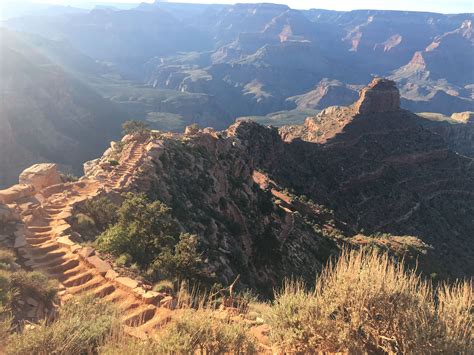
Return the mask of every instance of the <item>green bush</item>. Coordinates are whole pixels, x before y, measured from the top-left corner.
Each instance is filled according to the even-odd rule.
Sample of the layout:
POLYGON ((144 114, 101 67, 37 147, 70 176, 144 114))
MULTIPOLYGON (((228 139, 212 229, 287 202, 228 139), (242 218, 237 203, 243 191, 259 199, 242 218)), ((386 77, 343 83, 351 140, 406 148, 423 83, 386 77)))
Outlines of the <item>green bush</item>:
POLYGON ((6 350, 6 354, 24 355, 35 354, 84 354, 95 353, 96 348, 116 329, 119 329, 119 318, 117 312, 108 304, 91 296, 87 296, 77 300, 73 300, 68 303, 61 309, 58 317, 54 322, 49 325, 43 323, 37 326, 32 330, 26 330, 18 334, 12 335, 6 350))
POLYGON ((124 135, 136 133, 142 133, 148 130, 149 126, 146 122, 142 121, 134 120, 130 120, 125 122, 122 124, 122 130, 123 128, 122 134, 124 135))
POLYGON ((23 295, 28 295, 32 294, 40 298, 40 300, 46 303, 52 302, 56 296, 57 289, 58 285, 57 281, 50 279, 45 275, 38 271, 27 272, 27 271, 20 270, 12 274, 11 280, 13 288, 18 290, 23 295))
POLYGON ((33 297, 47 304, 55 300, 57 287, 57 282, 49 279, 43 274, 37 271, 29 272, 23 270, 12 272, 0 270, 0 303, 10 308, 20 299, 23 299, 29 296, 33 297))
POLYGON ((122 267, 130 264, 133 259, 132 258, 130 255, 131 254, 124 253, 126 254, 121 254, 120 256, 116 258, 115 262, 118 266, 122 267))
POLYGON ((150 202, 143 194, 128 194, 122 205, 118 210, 118 220, 116 224, 108 228, 98 239, 98 244, 101 249, 117 256, 126 253, 130 254, 134 262, 137 262, 144 270, 162 253, 172 248, 176 243, 178 235, 178 227, 171 215, 171 211, 166 205, 159 201, 150 202))
POLYGON ((120 165, 119 161, 118 161, 114 159, 110 159, 109 161, 108 159, 108 163, 112 166, 114 167, 120 165))
POLYGON ((179 237, 179 242, 174 246, 174 253, 167 250, 160 254, 154 262, 152 268, 159 271, 159 273, 165 277, 173 277, 179 279, 188 279, 199 280, 204 276, 202 272, 203 264, 201 256, 198 252, 197 249, 198 244, 196 236, 188 233, 181 233, 179 237))
POLYGON ((0 269, 7 270, 8 270, 12 267, 11 266, 15 261, 15 256, 13 252, 8 250, 2 249, 0 249, 0 269))
POLYGON ((109 226, 117 222, 117 215, 118 207, 114 204, 106 197, 99 197, 101 198, 87 200, 84 204, 82 208, 85 214, 92 218, 97 228, 102 232, 109 226))
POLYGON ((151 201, 143 194, 134 194, 128 193, 122 205, 117 212, 117 223, 108 227, 97 239, 98 248, 103 251, 108 252, 118 257, 117 262, 121 264, 137 264, 140 269, 145 271, 152 281, 165 278, 174 279, 197 279, 204 280, 202 256, 198 253, 198 241, 196 236, 186 233, 180 233, 178 224, 172 216, 170 208, 160 201, 151 201), (125 259, 124 255, 128 255, 125 259))
POLYGON ((153 291, 158 292, 163 292, 169 294, 173 294, 174 292, 174 285, 172 281, 168 280, 164 280, 160 281, 153 286, 153 291))

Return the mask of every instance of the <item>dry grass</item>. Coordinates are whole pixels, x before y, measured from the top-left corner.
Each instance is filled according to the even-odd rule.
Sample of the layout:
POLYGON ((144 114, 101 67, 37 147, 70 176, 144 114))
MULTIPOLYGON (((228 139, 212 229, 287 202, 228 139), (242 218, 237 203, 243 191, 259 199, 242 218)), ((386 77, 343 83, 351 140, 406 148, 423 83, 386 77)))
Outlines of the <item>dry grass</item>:
POLYGON ((158 353, 169 354, 173 353, 178 354, 189 354, 198 350, 205 354, 220 354, 224 353, 241 354, 247 354, 256 353, 256 343, 248 333, 248 329, 243 322, 235 322, 229 319, 222 319, 216 318, 216 314, 211 310, 203 309, 197 310, 185 310, 180 317, 174 320, 164 331, 158 340, 158 353))
POLYGON ((277 347, 288 352, 297 351, 303 352, 322 351, 348 351, 352 353, 380 352, 393 353, 435 353, 443 349, 453 349, 472 350, 472 286, 467 282, 439 289, 439 307, 435 301, 435 294, 428 283, 422 280, 413 272, 404 271, 402 263, 394 263, 386 254, 382 255, 375 252, 344 251, 336 264, 330 264, 320 276, 314 290, 308 292, 301 282, 287 282, 283 288, 276 296, 276 300, 269 316, 269 322, 272 328, 271 337, 277 347))
POLYGON ((331 352, 393 354, 473 354, 473 284, 467 281, 441 286, 434 290, 413 271, 406 271, 401 263, 394 262, 388 255, 367 250, 357 251, 344 251, 337 262, 329 264, 319 277, 314 289, 308 290, 303 283, 289 280, 277 294, 274 304, 259 303, 250 296, 245 308, 246 314, 237 315, 239 308, 231 308, 230 312, 218 308, 219 302, 212 297, 204 295, 195 288, 188 290, 185 282, 181 284, 176 294, 178 308, 171 321, 156 334, 156 338, 145 341, 132 338, 125 334, 119 321, 120 317, 112 307, 88 296, 66 304, 54 322, 37 325, 36 329, 9 336, 8 312, 3 312, 4 317, 0 319, 0 333, 6 354, 129 354, 145 355, 158 354, 250 354, 259 352, 258 341, 251 335, 250 326, 266 322, 270 327, 270 338, 276 353, 304 353, 331 352))
POLYGON ((21 333, 15 334, 10 337, 5 353, 22 355, 33 354, 82 354, 93 353, 98 346, 116 329, 120 329, 119 317, 115 310, 109 305, 90 296, 84 297, 67 303, 61 310, 57 319, 50 324, 43 323, 35 326, 35 328, 30 330, 25 330, 21 333))
POLYGON ((473 335, 474 321, 474 298, 472 282, 465 281, 463 282, 457 282, 452 285, 445 284, 439 287, 437 294, 438 305, 437 310, 440 322, 442 322, 443 330, 443 336, 446 340, 443 344, 445 346, 443 350, 449 352, 466 354, 470 353, 474 353, 473 335))
POLYGON ((124 336, 112 336, 99 350, 99 354, 105 355, 126 354, 148 355, 155 354, 165 354, 184 355, 197 353, 202 354, 257 354, 257 345, 255 340, 249 333, 248 327, 245 323, 232 321, 228 318, 219 318, 215 311, 208 309, 188 310, 181 310, 179 315, 159 333, 155 339, 143 341, 124 336))

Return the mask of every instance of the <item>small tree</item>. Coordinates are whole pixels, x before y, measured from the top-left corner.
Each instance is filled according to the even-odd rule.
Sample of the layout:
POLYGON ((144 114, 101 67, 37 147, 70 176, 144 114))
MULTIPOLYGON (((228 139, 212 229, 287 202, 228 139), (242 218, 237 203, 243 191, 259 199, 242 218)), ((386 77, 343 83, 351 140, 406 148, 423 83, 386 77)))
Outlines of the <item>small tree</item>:
POLYGON ((122 130, 123 135, 131 134, 136 133, 142 133, 148 130, 149 126, 145 121, 131 120, 130 120, 123 123, 122 126, 123 132, 122 130))
POLYGON ((130 254, 135 262, 139 264, 142 268, 146 268, 162 253, 173 248, 178 239, 179 232, 178 225, 171 215, 171 209, 160 201, 156 201, 150 202, 144 194, 133 194, 129 193, 118 211, 118 222, 114 225, 108 228, 98 239, 98 243, 101 248, 117 256, 126 253, 130 254))
POLYGON ((198 243, 197 236, 189 233, 181 233, 179 237, 179 241, 174 248, 174 253, 170 249, 160 255, 155 261, 152 268, 167 278, 172 278, 174 277, 181 280, 186 279, 190 279, 194 280, 203 278, 204 275, 202 271, 203 267, 203 263, 201 255, 198 251, 198 243))

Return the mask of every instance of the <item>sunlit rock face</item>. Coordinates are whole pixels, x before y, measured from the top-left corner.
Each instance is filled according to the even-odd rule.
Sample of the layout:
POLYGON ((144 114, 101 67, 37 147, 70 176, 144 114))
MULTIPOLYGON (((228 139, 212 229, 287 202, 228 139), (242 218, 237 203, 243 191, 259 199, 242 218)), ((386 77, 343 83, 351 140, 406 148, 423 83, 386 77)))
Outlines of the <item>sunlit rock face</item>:
POLYGON ((362 114, 384 112, 390 112, 400 110, 400 93, 396 86, 395 82, 387 79, 379 78, 375 78, 367 87, 361 90, 359 100, 355 103, 355 107, 358 113, 362 114))

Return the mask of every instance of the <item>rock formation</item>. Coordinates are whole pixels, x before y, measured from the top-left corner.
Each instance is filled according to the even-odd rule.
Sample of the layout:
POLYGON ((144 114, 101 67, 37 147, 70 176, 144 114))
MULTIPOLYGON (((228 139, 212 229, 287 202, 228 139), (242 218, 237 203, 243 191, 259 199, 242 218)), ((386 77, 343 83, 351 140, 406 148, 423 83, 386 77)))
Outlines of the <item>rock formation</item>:
POLYGON ((20 184, 29 185, 33 186, 36 191, 40 191, 45 187, 61 183, 61 179, 58 172, 58 168, 56 164, 48 163, 42 163, 40 164, 36 164, 26 169, 20 174, 19 181, 20 184))
POLYGON ((360 98, 354 105, 355 110, 360 114, 380 113, 387 112, 396 111, 400 109, 400 94, 396 86, 395 82, 387 79, 375 78, 368 86, 360 91, 360 98))

